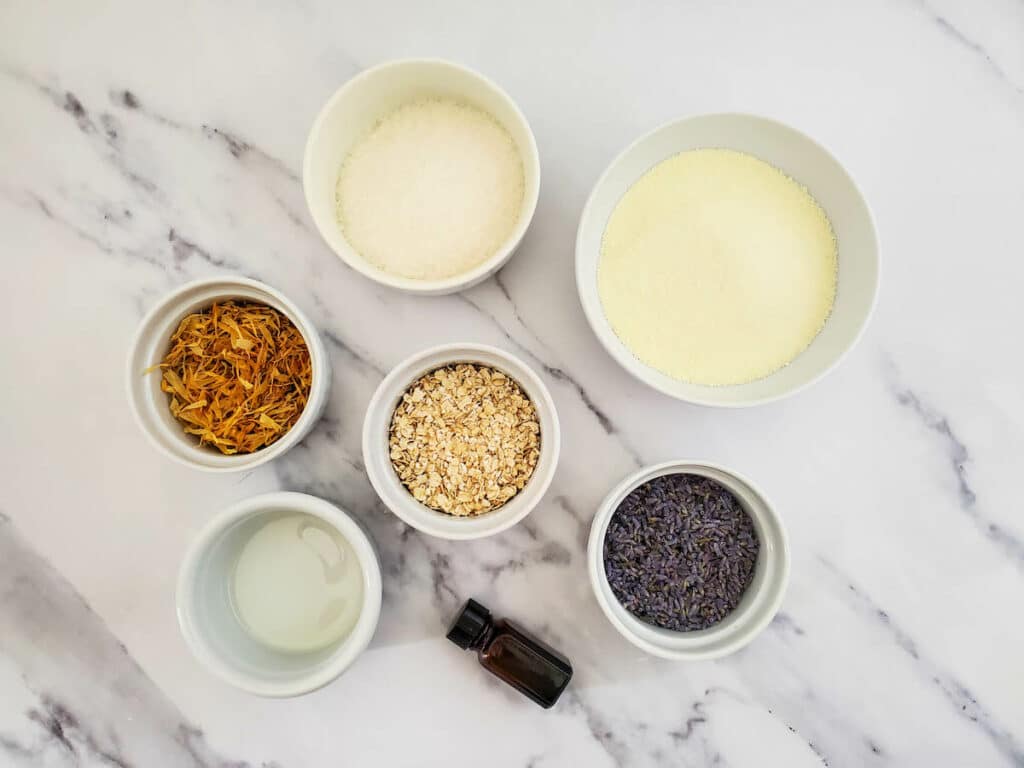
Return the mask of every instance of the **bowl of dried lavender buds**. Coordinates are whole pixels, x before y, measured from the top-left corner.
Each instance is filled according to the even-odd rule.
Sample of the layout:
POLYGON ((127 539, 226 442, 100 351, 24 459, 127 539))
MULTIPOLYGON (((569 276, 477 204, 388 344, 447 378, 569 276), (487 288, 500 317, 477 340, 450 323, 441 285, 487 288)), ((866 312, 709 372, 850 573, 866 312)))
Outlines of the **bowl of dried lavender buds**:
POLYGON ((553 477, 560 449, 559 423, 551 395, 537 374, 521 360, 499 349, 474 343, 439 346, 416 354, 395 367, 382 382, 368 405, 363 432, 363 456, 368 476, 379 497, 391 511, 408 524, 428 534, 449 539, 475 539, 503 531, 523 519, 540 501, 553 477))
POLYGON ((588 568, 593 589, 601 608, 614 627, 631 643, 653 655, 676 660, 701 660, 721 657, 744 647, 772 620, 782 601, 788 579, 790 554, 782 522, 762 492, 750 481, 731 470, 708 462, 673 461, 642 469, 626 479, 610 492, 595 515, 589 539, 588 568))
POLYGON ((154 306, 140 324, 131 347, 127 375, 128 394, 137 421, 150 442, 168 456, 188 466, 212 472, 247 471, 280 455, 297 443, 313 428, 326 403, 331 377, 325 348, 313 324, 292 301, 271 287, 254 280, 237 277, 216 277, 191 282, 171 292, 154 306))

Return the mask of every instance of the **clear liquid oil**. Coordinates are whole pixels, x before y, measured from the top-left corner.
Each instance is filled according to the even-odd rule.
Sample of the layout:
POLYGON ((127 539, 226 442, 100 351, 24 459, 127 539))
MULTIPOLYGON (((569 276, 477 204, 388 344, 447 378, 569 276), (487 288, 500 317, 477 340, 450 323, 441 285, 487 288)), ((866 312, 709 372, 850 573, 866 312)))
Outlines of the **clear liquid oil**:
POLYGON ((357 621, 362 604, 363 578, 357 556, 348 542, 335 528, 314 516, 299 514, 276 518, 257 530, 242 547, 232 575, 231 596, 234 610, 242 626, 259 642, 278 651, 297 653, 319 650, 341 640, 351 632, 357 621))

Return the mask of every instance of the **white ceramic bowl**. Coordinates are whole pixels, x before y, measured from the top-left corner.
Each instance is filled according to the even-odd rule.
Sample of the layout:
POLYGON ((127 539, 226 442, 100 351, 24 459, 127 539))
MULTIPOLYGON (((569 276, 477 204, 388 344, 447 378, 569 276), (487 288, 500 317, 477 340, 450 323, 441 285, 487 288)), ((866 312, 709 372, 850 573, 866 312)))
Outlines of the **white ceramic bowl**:
POLYGON ((612 490, 602 503, 593 520, 588 547, 588 570, 593 590, 604 613, 612 624, 627 640, 648 653, 668 659, 693 661, 718 658, 744 647, 769 624, 781 605, 789 576, 789 552, 787 538, 780 519, 762 492, 751 482, 735 472, 708 462, 679 460, 644 468, 628 477, 612 490), (609 523, 618 506, 633 489, 657 477, 677 473, 697 474, 710 478, 731 491, 751 518, 761 544, 753 580, 735 610, 721 622, 705 630, 682 632, 659 628, 638 619, 618 602, 611 589, 604 569, 603 546, 609 523))
POLYGON ((191 545, 180 570, 177 592, 177 609, 180 627, 187 644, 200 662, 225 681, 254 694, 271 697, 296 696, 322 687, 346 670, 371 641, 379 619, 382 596, 382 582, 379 561, 372 543, 357 522, 342 510, 327 501, 301 493, 280 492, 261 495, 237 503, 210 520, 191 545), (321 519, 339 531, 356 553, 364 576, 362 609, 353 629, 345 638, 326 648, 311 652, 285 653, 273 650, 252 638, 239 622, 231 605, 230 586, 231 574, 243 545, 258 528, 282 513, 305 513, 321 519))
POLYGON ((560 450, 560 430, 554 403, 546 387, 533 370, 517 358, 497 348, 475 344, 451 344, 428 349, 409 358, 394 368, 378 387, 369 404, 363 428, 363 453, 367 474, 378 495, 391 511, 411 526, 431 535, 452 540, 475 539, 495 534, 507 529, 526 517, 539 502, 549 486, 554 474, 560 450), (389 457, 389 428, 394 411, 407 388, 424 374, 444 366, 462 362, 481 364, 501 371, 517 382, 535 406, 540 424, 540 455, 536 468, 523 490, 500 508, 474 517, 457 517, 434 510, 418 502, 399 480, 389 457))
POLYGON ((387 62, 366 70, 352 78, 330 98, 314 122, 307 141, 303 166, 303 186, 310 213, 324 240, 344 262, 367 277, 387 286, 413 293, 435 295, 455 292, 479 283, 501 268, 518 247, 534 214, 539 192, 540 166, 535 139, 525 117, 509 96, 494 83, 480 74, 456 64, 436 59, 407 59, 387 62), (447 97, 478 107, 491 115, 503 125, 516 143, 523 163, 525 183, 522 207, 515 229, 497 252, 478 266, 462 274, 438 280, 417 280, 389 274, 360 256, 348 243, 340 230, 336 216, 336 184, 340 167, 354 145, 383 117, 408 102, 427 97, 447 97))
POLYGON ((849 174, 827 150, 805 135, 781 123, 761 117, 743 114, 710 114, 669 122, 637 140, 613 160, 596 184, 583 210, 576 241, 576 280, 585 315, 601 343, 626 370, 644 382, 668 395, 693 403, 714 406, 748 406, 779 399, 803 389, 829 372, 856 343, 867 323, 875 303, 879 278, 879 257, 876 231, 868 205, 849 174), (764 378, 745 384, 729 386, 705 386, 679 381, 639 361, 614 332, 605 315, 598 292, 597 273, 602 238, 610 214, 627 190, 649 169, 676 153, 697 148, 729 148, 753 155, 778 168, 806 187, 830 217, 838 242, 838 285, 833 311, 823 330, 807 349, 786 366, 764 378))
POLYGON ((143 319, 132 342, 127 369, 127 388, 135 419, 151 443, 171 458, 193 468, 213 472, 233 472, 249 470, 281 455, 304 438, 319 418, 327 401, 331 372, 325 348, 316 328, 304 313, 281 293, 258 281, 239 277, 214 277, 191 282, 176 289, 162 298, 143 319), (271 445, 249 454, 224 455, 212 447, 200 447, 197 438, 186 433, 170 413, 167 394, 160 391, 160 372, 143 373, 161 361, 169 345, 171 336, 186 315, 210 307, 214 302, 229 299, 258 302, 275 308, 291 320, 306 341, 312 363, 312 386, 305 410, 287 433, 271 445))

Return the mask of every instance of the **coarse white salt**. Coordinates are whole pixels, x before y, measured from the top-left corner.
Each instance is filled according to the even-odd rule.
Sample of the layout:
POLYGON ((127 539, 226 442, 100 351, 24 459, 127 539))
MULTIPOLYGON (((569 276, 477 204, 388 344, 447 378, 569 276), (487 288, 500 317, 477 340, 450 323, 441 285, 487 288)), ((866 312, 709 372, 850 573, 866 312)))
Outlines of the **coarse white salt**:
POLYGON ((523 162, 512 136, 493 116, 478 108, 448 99, 434 98, 409 102, 383 118, 353 149, 340 168, 336 190, 337 217, 341 231, 353 249, 368 261, 388 273, 412 279, 432 280, 451 277, 467 272, 496 254, 513 232, 520 216, 525 187, 523 162))

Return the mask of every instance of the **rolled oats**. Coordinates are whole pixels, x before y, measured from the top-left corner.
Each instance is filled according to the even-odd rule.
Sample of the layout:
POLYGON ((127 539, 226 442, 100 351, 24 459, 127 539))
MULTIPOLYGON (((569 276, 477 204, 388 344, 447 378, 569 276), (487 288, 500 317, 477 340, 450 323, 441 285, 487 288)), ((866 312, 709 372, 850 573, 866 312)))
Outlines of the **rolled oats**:
POLYGON ((389 432, 390 459, 401 481, 417 500, 436 510, 457 516, 477 515, 499 508, 523 489, 535 469, 540 453, 540 426, 535 407, 517 383, 501 372, 483 365, 461 363, 440 368, 421 377, 406 390, 393 415, 389 432))

